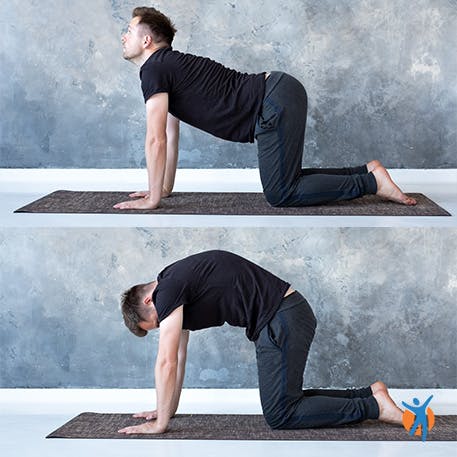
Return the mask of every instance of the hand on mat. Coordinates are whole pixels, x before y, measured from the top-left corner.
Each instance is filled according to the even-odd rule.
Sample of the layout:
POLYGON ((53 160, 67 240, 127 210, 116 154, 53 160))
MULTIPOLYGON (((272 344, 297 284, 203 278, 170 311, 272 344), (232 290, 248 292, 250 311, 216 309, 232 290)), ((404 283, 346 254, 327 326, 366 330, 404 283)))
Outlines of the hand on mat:
POLYGON ((134 414, 133 415, 132 417, 137 418, 144 418, 147 420, 156 419, 157 417, 157 410, 153 410, 155 411, 147 411, 134 414))
MULTIPOLYGON (((134 198, 149 198, 149 192, 147 191, 138 191, 130 194, 129 193, 129 197, 134 198)), ((171 190, 170 192, 165 190, 166 189, 162 189, 162 198, 165 198, 170 196, 171 194, 171 190)))
POLYGON ((134 198, 148 198, 149 196, 149 191, 138 191, 129 194, 129 197, 134 198))
POLYGON ((133 434, 160 434, 166 432, 166 427, 161 426, 160 427, 156 421, 151 422, 146 422, 142 424, 135 426, 126 427, 118 431, 118 433, 133 434))
POLYGON ((122 202, 117 204, 113 206, 113 208, 120 209, 156 209, 159 205, 159 203, 156 204, 152 202, 147 198, 144 197, 139 199, 128 201, 122 202))

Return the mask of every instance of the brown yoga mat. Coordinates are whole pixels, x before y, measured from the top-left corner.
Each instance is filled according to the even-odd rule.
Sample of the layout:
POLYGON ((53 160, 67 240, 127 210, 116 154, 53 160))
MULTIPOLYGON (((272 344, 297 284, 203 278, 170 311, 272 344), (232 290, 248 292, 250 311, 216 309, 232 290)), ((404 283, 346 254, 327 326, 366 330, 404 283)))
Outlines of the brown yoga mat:
POLYGON ((128 214, 221 215, 295 215, 352 216, 451 216, 448 212, 422 194, 407 194, 414 197, 418 202, 416 206, 407 206, 384 200, 374 195, 370 195, 347 201, 334 202, 322 205, 299 207, 276 208, 269 205, 262 193, 243 193, 177 192, 168 198, 162 199, 160 208, 153 210, 114 210, 113 205, 119 202, 129 200, 128 192, 112 192, 74 191, 58 190, 15 211, 16 212, 47 213, 83 213, 128 214))
MULTIPOLYGON (((358 424, 327 428, 322 428, 295 430, 271 430, 261 415, 178 415, 170 421, 169 430, 165 433, 160 435, 120 434, 116 432, 121 428, 142 423, 145 419, 135 419, 129 414, 103 414, 87 412, 77 416, 46 437, 48 438, 117 439, 130 439, 203 440, 268 440, 359 441, 421 441, 419 436, 410 437, 407 431, 401 426, 382 423, 378 421, 368 420, 358 424)), ((435 416, 435 426, 428 432, 427 441, 457 441, 457 416, 435 416)))

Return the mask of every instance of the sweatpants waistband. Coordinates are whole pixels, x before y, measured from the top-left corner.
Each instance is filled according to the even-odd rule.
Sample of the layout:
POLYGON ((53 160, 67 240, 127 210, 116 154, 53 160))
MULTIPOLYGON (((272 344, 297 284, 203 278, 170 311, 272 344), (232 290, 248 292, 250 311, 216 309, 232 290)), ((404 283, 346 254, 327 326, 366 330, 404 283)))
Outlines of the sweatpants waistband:
POLYGON ((266 79, 265 86, 265 90, 264 99, 268 97, 274 89, 281 79, 286 73, 277 71, 272 71, 271 73, 270 71, 270 76, 266 79))
POLYGON ((293 292, 282 299, 278 309, 277 311, 284 310, 292 307, 298 305, 304 301, 306 302, 306 299, 297 291, 293 292))

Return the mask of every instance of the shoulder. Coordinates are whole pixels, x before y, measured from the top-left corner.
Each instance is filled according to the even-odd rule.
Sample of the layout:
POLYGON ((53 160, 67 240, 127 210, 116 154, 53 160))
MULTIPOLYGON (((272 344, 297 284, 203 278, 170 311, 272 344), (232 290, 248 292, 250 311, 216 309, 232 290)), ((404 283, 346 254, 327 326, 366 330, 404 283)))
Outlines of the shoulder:
POLYGON ((192 273, 187 266, 183 260, 179 260, 166 267, 158 274, 157 279, 157 283, 156 292, 168 292, 171 290, 182 290, 187 284, 189 279, 192 273))
POLYGON ((149 79, 161 74, 168 72, 168 65, 162 62, 158 61, 148 61, 141 67, 140 72, 140 78, 143 82, 145 79, 149 79))
POLYGON ((149 76, 155 74, 158 72, 169 71, 173 67, 173 63, 176 59, 174 56, 175 50, 174 52, 171 47, 169 48, 164 48, 157 51, 149 57, 149 59, 141 66, 140 73, 140 77, 142 80, 144 76, 149 76))

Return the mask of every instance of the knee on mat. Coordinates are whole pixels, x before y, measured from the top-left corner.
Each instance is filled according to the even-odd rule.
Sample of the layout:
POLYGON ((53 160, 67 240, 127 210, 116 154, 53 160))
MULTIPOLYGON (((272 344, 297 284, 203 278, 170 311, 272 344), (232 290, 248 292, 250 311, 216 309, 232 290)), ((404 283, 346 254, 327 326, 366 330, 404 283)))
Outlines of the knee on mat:
POLYGON ((275 192, 269 191, 264 191, 264 194, 267 201, 270 205, 274 207, 278 207, 285 206, 283 200, 279 194, 275 192))
POLYGON ((267 201, 271 206, 276 207, 302 206, 312 205, 313 201, 308 201, 302 198, 298 202, 295 196, 290 193, 280 193, 269 191, 264 190, 264 194, 267 201))
POLYGON ((298 418, 290 417, 284 414, 280 417, 270 418, 265 417, 267 423, 271 429, 276 430, 287 430, 302 429, 316 427, 316 424, 311 421, 306 421, 302 418, 296 419, 298 418))
POLYGON ((285 414, 276 415, 270 414, 265 414, 264 412, 264 417, 267 423, 271 429, 277 430, 285 428, 287 420, 287 418, 285 414))

